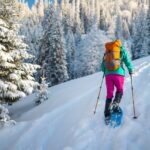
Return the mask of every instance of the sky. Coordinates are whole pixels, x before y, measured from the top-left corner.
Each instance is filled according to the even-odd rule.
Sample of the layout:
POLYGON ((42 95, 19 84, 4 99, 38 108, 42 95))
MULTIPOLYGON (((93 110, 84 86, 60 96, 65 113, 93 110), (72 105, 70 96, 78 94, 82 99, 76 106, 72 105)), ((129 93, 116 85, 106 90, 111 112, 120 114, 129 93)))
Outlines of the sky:
POLYGON ((27 0, 30 8, 31 8, 33 3, 34 3, 34 0, 27 0))
MULTIPOLYGON (((36 0, 26 0, 26 2, 28 2, 30 9, 36 0)), ((61 0, 58 1, 60 2, 61 0)), ((52 1, 54 0, 50 0, 52 1)))

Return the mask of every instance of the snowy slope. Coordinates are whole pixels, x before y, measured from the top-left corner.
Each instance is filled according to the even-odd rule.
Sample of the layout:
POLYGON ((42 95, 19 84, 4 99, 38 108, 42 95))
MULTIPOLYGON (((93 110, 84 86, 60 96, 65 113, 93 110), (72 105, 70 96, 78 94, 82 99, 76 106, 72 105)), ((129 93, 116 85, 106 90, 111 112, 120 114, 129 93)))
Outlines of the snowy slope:
POLYGON ((102 73, 93 74, 93 75, 78 79, 67 82, 49 89, 49 100, 42 104, 36 107, 33 103, 34 95, 27 97, 9 108, 12 116, 18 122, 16 126, 7 128, 0 131, 0 150, 150 150, 150 118, 149 120, 150 108, 149 92, 150 87, 150 57, 146 57, 134 62, 135 73, 133 78, 134 82, 135 92, 136 108, 138 119, 134 120, 132 119, 133 115, 131 96, 131 85, 129 75, 126 76, 124 96, 120 106, 123 108, 124 114, 123 124, 119 127, 115 129, 105 126, 103 119, 103 115, 105 99, 105 85, 103 84, 102 93, 96 115, 93 115, 94 107, 95 105, 100 83, 102 77, 102 73))

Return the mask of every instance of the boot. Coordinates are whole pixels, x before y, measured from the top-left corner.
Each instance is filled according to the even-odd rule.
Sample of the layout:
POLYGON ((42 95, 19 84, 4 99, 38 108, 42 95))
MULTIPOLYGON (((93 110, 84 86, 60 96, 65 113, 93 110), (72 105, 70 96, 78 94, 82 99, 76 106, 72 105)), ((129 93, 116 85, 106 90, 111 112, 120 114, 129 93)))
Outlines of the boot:
POLYGON ((104 114, 105 116, 106 117, 110 116, 110 108, 112 100, 113 99, 106 99, 105 108, 104 114))
POLYGON ((105 122, 107 126, 108 125, 110 121, 110 117, 111 113, 110 110, 111 112, 110 108, 111 110, 111 105, 112 99, 106 99, 105 108, 104 114, 105 118, 105 122))
POLYGON ((115 98, 114 98, 112 106, 113 106, 113 109, 116 113, 119 109, 119 104, 121 100, 123 94, 120 92, 116 92, 115 98))

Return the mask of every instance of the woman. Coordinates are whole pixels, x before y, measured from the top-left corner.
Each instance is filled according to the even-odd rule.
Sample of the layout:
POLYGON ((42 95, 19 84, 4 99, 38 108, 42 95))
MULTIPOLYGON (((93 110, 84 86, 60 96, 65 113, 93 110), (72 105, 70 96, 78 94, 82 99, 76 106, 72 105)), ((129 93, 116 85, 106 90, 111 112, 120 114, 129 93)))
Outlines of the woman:
POLYGON ((111 103, 116 112, 117 111, 119 107, 119 104, 123 95, 123 90, 125 74, 125 70, 123 64, 125 64, 128 70, 130 75, 132 74, 133 70, 133 69, 130 58, 129 57, 126 50, 125 49, 121 44, 122 43, 118 40, 115 41, 119 41, 120 43, 119 49, 120 49, 119 53, 120 57, 120 64, 119 68, 115 70, 111 70, 107 69, 106 64, 106 60, 104 59, 101 66, 106 78, 106 82, 107 94, 106 99, 105 108, 104 112, 105 120, 110 119, 110 109, 111 103), (114 87, 116 87, 116 91, 114 100, 112 101, 114 94, 113 96, 114 91, 114 87))

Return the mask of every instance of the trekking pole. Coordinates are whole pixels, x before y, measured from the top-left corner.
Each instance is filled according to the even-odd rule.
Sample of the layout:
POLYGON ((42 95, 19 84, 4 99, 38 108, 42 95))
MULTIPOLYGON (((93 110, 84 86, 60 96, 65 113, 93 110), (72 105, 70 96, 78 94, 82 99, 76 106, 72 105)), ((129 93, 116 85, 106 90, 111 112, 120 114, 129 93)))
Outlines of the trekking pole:
POLYGON ((131 85, 132 95, 133 107, 133 111, 134 115, 133 119, 137 119, 135 108, 134 95, 133 87, 133 83, 132 74, 130 75, 131 79, 131 85))
POLYGON ((98 107, 98 102, 99 100, 102 87, 103 81, 105 75, 103 73, 103 76, 99 90, 97 100, 95 107, 94 114, 96 113, 97 105, 98 107))

